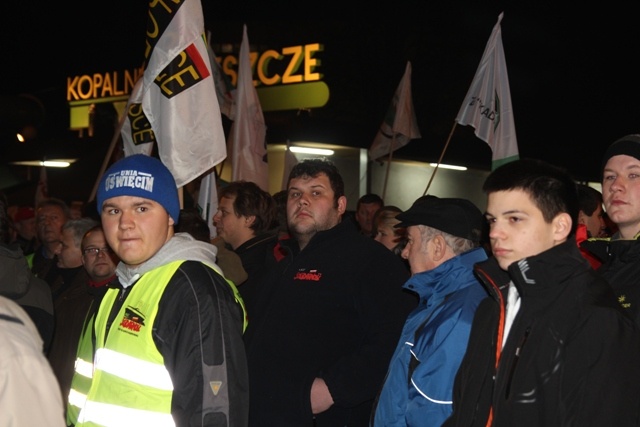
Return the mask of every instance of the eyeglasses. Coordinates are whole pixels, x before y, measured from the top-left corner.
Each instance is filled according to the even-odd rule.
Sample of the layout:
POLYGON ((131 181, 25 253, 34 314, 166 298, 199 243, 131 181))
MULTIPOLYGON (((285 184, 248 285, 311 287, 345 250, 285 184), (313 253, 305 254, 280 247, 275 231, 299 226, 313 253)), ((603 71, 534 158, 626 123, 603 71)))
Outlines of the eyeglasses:
POLYGON ((83 250, 83 254, 87 256, 93 257, 97 257, 97 256, 101 251, 104 255, 108 255, 112 253, 112 252, 111 248, 107 247, 102 247, 104 248, 88 248, 83 250))

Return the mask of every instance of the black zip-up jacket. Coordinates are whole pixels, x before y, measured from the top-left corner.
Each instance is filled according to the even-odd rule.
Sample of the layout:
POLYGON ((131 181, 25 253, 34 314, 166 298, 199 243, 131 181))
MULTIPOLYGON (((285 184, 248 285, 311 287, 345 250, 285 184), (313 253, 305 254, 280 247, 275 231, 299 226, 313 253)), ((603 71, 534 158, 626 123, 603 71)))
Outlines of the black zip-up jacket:
POLYGON ((617 303, 611 288, 589 265, 581 255, 574 241, 570 240, 540 254, 512 264, 506 273, 500 269, 494 258, 476 265, 475 270, 493 297, 484 300, 476 312, 468 347, 454 385, 454 412, 444 426, 563 426, 637 426, 640 406, 640 332, 631 318, 625 315, 617 303), (521 305, 503 349, 501 347, 505 305, 509 280, 513 281, 521 296, 521 305))
POLYGON ((402 284, 410 277, 398 257, 373 239, 359 234, 351 222, 345 220, 331 229, 318 232, 301 252, 295 239, 281 241, 289 250, 288 256, 279 262, 265 281, 258 286, 254 307, 245 336, 249 369, 250 395, 249 426, 288 427, 367 426, 373 401, 380 388, 407 315, 417 304, 417 297, 402 290, 402 284), (333 406, 314 418, 310 407, 310 388, 315 377, 324 379, 335 402, 333 406))
POLYGON ((621 305, 635 320, 636 324, 640 326, 640 242, 637 235, 635 240, 616 240, 614 235, 614 239, 608 238, 592 238, 583 242, 581 246, 601 259, 603 263, 597 270, 611 285, 621 305))

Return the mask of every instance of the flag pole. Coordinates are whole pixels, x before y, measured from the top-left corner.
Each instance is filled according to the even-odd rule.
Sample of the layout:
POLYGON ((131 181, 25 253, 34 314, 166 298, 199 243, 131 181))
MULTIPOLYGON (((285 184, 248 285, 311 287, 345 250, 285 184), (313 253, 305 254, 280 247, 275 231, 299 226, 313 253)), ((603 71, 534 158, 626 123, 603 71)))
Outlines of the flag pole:
POLYGON ((386 171, 384 183, 382 195, 382 199, 385 200, 387 184, 389 175, 390 165, 392 161, 393 154, 396 137, 395 133, 393 133, 388 156, 388 159, 386 171))
POLYGON ((128 112, 124 111, 119 120, 118 126, 113 136, 109 147, 106 155, 103 162, 100 170, 98 174, 91 193, 89 197, 88 202, 92 202, 96 195, 98 186, 101 179, 106 170, 120 135, 127 113, 128 112))
POLYGON ((445 145, 442 151, 439 159, 431 176, 431 177, 423 194, 423 196, 426 195, 434 178, 437 171, 446 151, 451 139, 457 124, 457 123, 454 119, 454 124, 451 130, 445 145))

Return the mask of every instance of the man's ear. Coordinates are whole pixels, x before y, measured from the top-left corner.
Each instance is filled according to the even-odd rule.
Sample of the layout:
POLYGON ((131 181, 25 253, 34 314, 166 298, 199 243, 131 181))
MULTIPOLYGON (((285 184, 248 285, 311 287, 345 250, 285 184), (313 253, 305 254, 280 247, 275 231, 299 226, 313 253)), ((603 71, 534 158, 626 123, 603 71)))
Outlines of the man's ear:
POLYGON ((431 256, 432 260, 436 262, 440 262, 445 255, 446 254, 447 246, 446 242, 443 236, 438 234, 432 238, 430 242, 432 247, 431 256))
POLYGON ((245 222, 244 220, 245 225, 247 228, 251 228, 251 227, 255 221, 256 217, 255 215, 250 215, 252 216, 245 216, 245 222))
POLYGON ((337 201, 337 207, 338 213, 339 215, 343 215, 346 210, 347 202, 347 200, 345 196, 340 196, 337 201))
POLYGON ((585 217, 588 216, 581 210, 580 209, 578 216, 578 224, 586 224, 586 221, 585 217))
POLYGON ((565 241, 571 232, 572 222, 571 216, 568 213, 564 212, 558 214, 552 221, 553 226, 554 238, 555 241, 560 242, 565 241))

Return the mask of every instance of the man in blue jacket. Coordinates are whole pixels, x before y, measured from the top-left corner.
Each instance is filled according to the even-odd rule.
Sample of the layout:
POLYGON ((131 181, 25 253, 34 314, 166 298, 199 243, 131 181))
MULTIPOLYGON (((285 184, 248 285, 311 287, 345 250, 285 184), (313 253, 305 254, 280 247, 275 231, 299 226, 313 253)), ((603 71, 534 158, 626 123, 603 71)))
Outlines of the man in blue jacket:
POLYGON ((390 364, 387 376, 372 416, 372 426, 440 426, 452 413, 452 389, 455 376, 465 352, 474 314, 481 300, 488 295, 473 273, 473 265, 488 258, 485 252, 479 245, 485 221, 479 209, 468 200, 456 198, 441 198, 431 196, 417 200, 411 208, 397 217, 401 222, 395 227, 407 227, 408 242, 401 256, 409 261, 412 277, 405 283, 404 288, 418 294, 420 298, 419 306, 408 316, 390 364))

